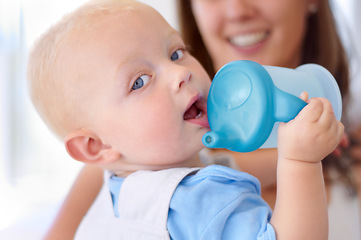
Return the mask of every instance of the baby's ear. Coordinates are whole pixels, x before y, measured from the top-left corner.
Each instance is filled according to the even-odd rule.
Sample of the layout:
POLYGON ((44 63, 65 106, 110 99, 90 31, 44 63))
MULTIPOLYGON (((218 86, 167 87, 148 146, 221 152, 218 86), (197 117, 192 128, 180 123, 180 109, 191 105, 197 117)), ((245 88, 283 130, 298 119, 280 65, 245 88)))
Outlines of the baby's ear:
POLYGON ((104 144, 102 140, 96 135, 85 129, 79 129, 69 134, 64 141, 66 149, 69 155, 76 160, 89 164, 94 164, 101 165, 106 164, 112 162, 116 160, 120 157, 120 154, 115 152, 109 145, 104 144))

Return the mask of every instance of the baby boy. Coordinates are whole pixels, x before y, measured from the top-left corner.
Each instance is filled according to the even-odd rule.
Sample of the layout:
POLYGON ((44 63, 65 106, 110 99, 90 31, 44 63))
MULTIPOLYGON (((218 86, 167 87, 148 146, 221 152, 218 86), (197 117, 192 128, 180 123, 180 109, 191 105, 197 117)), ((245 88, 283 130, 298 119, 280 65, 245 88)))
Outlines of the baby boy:
POLYGON ((139 2, 128 0, 100 0, 88 2, 66 16, 43 35, 35 45, 29 58, 28 75, 31 98, 37 110, 46 123, 64 142, 69 155, 79 161, 100 166, 111 173, 110 181, 115 213, 114 224, 105 229, 119 239, 260 239, 310 239, 327 239, 327 205, 325 199, 321 160, 335 148, 343 135, 343 125, 335 119, 330 102, 321 98, 311 99, 308 104, 295 119, 279 126, 277 200, 273 214, 260 195, 259 181, 250 175, 226 167, 216 166, 203 167, 197 153, 203 148, 201 138, 209 129, 206 108, 207 96, 211 81, 198 61, 190 55, 180 35, 152 8, 139 2))

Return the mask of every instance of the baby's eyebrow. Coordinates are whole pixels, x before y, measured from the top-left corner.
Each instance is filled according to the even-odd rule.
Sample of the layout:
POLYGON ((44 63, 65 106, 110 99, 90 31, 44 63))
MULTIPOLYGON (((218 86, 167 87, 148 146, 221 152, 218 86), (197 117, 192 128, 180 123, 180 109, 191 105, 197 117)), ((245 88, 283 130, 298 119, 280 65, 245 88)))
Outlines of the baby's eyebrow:
POLYGON ((172 32, 171 30, 169 34, 168 33, 168 38, 171 39, 175 39, 175 38, 177 39, 181 39, 183 42, 183 40, 179 32, 173 29, 172 28, 172 32))
POLYGON ((131 73, 133 70, 136 63, 137 59, 140 55, 133 50, 129 51, 124 51, 122 55, 119 57, 117 67, 116 65, 114 76, 114 80, 125 86, 125 85, 128 86, 130 81, 131 81, 131 73))
POLYGON ((123 64, 119 65, 114 75, 114 79, 116 87, 120 92, 121 94, 125 94, 128 90, 130 87, 130 83, 132 79, 130 73, 130 71, 127 71, 126 64, 123 64))

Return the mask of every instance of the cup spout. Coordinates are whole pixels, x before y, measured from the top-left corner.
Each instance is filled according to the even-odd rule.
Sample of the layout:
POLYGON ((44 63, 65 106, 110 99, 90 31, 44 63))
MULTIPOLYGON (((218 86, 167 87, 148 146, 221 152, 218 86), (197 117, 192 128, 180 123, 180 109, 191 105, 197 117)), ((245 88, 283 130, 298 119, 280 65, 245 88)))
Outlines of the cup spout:
POLYGON ((225 136, 223 136, 213 131, 211 131, 203 135, 202 140, 203 143, 206 147, 211 148, 226 148, 230 143, 229 144, 230 139, 225 136))

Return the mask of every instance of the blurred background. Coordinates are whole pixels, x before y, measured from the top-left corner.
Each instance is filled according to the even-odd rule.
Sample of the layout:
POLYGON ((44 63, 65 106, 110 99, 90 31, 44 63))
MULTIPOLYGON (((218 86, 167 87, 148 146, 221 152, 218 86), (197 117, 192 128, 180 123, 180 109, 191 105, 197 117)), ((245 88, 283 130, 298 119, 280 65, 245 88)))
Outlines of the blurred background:
MULTIPOLYGON (((62 143, 49 132, 35 111, 28 96, 25 74, 29 48, 37 37, 64 14, 81 4, 84 0, 0 0, 0 239, 41 239, 55 215, 79 170, 82 165, 68 157, 62 143)), ((361 37, 361 18, 357 10, 361 10, 361 0, 333 0, 333 6, 345 45, 352 63, 352 74, 356 76, 351 84, 354 97, 361 92, 360 67, 361 45, 359 41, 361 37)), ((174 0, 142 0, 157 9, 173 27, 177 28, 175 5, 174 0)), ((352 103, 353 113, 358 112, 357 116, 361 116, 360 98, 352 103)))

